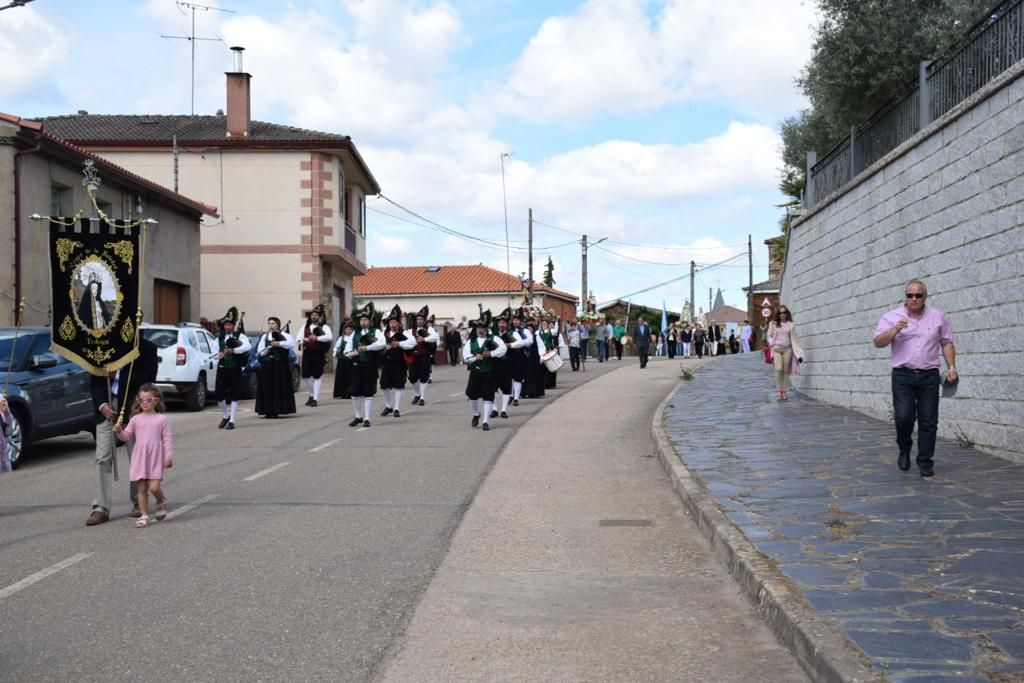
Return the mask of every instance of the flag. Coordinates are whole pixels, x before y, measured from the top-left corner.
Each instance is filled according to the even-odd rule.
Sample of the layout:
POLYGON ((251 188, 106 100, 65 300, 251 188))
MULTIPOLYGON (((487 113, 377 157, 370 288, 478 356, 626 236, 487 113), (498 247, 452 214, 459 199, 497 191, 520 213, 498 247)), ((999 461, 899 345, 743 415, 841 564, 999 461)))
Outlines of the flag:
POLYGON ((665 301, 663 298, 663 305, 661 325, 661 332, 667 331, 669 326, 668 324, 667 313, 665 301))
POLYGON ((139 230, 131 230, 125 221, 111 221, 113 229, 90 234, 90 219, 81 219, 81 232, 75 232, 71 226, 52 220, 50 226, 51 298, 52 313, 52 344, 55 352, 79 365, 92 374, 101 376, 128 364, 137 357, 135 317, 139 304, 139 267, 140 263, 139 230))

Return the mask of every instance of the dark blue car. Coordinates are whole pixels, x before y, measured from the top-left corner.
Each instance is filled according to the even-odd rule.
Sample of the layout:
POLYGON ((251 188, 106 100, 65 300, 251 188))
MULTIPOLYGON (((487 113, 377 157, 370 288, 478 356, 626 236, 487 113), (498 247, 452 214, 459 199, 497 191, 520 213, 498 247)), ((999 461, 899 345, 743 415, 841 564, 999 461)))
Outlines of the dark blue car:
POLYGON ((0 328, 0 392, 5 392, 14 421, 7 429, 9 454, 13 468, 17 467, 31 444, 47 438, 94 430, 95 425, 90 386, 90 375, 83 369, 51 351, 50 328, 0 328))

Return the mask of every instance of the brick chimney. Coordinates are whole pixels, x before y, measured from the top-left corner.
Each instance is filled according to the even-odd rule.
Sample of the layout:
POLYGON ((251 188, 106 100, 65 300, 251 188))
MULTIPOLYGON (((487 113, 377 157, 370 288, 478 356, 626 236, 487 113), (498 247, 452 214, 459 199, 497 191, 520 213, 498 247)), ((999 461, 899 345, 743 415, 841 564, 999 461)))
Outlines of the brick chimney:
POLYGON ((251 74, 242 71, 242 47, 232 47, 231 49, 235 54, 235 72, 226 72, 227 79, 226 116, 226 137, 233 138, 245 138, 249 136, 251 125, 250 90, 251 74))

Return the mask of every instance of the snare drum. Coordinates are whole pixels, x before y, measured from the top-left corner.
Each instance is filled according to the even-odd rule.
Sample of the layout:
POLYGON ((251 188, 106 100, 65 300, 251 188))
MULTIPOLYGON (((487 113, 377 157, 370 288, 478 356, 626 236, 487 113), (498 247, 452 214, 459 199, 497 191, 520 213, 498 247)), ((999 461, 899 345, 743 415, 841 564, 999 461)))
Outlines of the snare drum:
POLYGON ((557 350, 551 350, 541 356, 541 360, 549 372, 555 373, 563 365, 563 361, 559 355, 557 350))

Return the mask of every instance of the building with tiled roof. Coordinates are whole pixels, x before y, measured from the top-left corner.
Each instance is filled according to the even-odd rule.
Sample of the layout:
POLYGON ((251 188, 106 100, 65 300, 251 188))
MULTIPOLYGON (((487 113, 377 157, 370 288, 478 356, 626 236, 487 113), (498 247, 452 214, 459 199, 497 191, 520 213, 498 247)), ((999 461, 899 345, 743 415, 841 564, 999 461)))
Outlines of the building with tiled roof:
POLYGON ((227 113, 207 116, 170 115, 96 115, 85 112, 41 119, 49 131, 152 180, 220 207, 220 218, 203 222, 201 317, 220 318, 230 305, 246 311, 254 329, 269 315, 296 320, 317 302, 326 304, 331 324, 337 325, 340 315, 352 307, 352 277, 366 272, 366 197, 380 193, 380 187, 349 136, 250 120, 250 74, 239 71, 227 74, 227 113))
POLYGON ((199 226, 202 215, 217 218, 217 208, 176 192, 76 146, 51 133, 41 122, 0 113, 0 186, 6 190, 0 194, 0 242, 10 247, 0 251, 0 290, 4 303, 0 308, 0 326, 15 325, 17 303, 24 299, 26 304, 20 323, 29 326, 50 324, 50 284, 47 223, 29 220, 29 216, 73 217, 86 204, 87 194, 82 182, 84 163, 91 161, 101 182, 96 194, 97 206, 112 219, 153 218, 160 222, 148 230, 142 291, 142 308, 146 322, 176 322, 198 315, 200 302, 200 253, 199 226))
MULTIPOLYGON (((418 310, 427 304, 439 324, 466 322, 477 316, 481 308, 497 315, 507 307, 516 307, 524 302, 524 287, 520 278, 481 264, 467 265, 372 267, 353 281, 357 306, 372 301, 377 309, 387 311, 397 304, 406 312, 418 310)), ((533 288, 533 303, 554 311, 557 316, 565 320, 574 316, 578 299, 575 295, 536 283, 533 288)))

